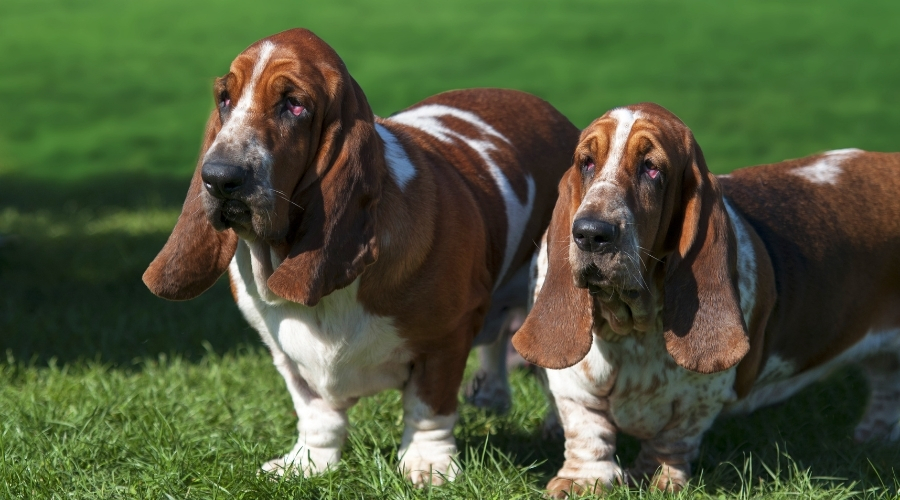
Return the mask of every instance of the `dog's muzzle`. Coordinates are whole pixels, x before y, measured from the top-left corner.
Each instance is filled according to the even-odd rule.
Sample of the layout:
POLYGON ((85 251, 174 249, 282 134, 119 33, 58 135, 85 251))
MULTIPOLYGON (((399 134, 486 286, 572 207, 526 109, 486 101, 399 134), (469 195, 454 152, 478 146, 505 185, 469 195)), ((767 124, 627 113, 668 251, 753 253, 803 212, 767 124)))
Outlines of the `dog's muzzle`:
POLYGON ((251 224, 252 212, 247 203, 243 200, 250 175, 249 169, 241 166, 223 163, 207 162, 202 166, 201 177, 206 191, 210 197, 208 205, 208 211, 211 221, 216 228, 221 230, 227 227, 237 228, 251 224))

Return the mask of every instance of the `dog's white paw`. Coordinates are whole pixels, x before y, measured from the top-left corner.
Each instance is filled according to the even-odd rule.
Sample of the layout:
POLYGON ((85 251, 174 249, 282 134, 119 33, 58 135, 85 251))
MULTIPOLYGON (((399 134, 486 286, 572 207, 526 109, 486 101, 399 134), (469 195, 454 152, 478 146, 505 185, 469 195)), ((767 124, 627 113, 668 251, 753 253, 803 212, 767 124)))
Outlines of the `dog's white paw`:
POLYGON ((423 457, 417 457, 409 459, 405 458, 401 460, 400 468, 404 475, 417 487, 423 487, 429 485, 437 486, 454 480, 459 471, 458 465, 453 461, 451 455, 436 459, 427 459, 423 457))
POLYGON ((340 450, 330 449, 315 449, 303 447, 303 448, 293 450, 285 456, 268 461, 261 466, 261 472, 281 476, 308 476, 318 474, 336 466, 340 459, 340 450))

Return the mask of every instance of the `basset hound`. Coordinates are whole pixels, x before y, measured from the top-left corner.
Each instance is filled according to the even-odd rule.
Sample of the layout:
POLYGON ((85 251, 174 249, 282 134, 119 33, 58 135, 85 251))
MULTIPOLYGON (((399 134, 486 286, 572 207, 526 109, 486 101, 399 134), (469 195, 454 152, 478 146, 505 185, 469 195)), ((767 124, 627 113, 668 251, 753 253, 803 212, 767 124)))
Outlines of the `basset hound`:
POLYGON ((258 41, 237 56, 226 75, 214 82, 216 108, 209 118, 198 163, 181 214, 165 246, 142 277, 152 292, 170 300, 192 299, 210 287, 227 268, 236 302, 250 324, 260 333, 284 379, 298 415, 299 440, 288 454, 262 465, 265 472, 313 474, 338 463, 347 431, 347 410, 360 398, 388 389, 402 389, 404 414, 399 466, 412 482, 439 484, 455 475, 453 428, 457 418, 457 397, 469 350, 483 323, 503 324, 504 307, 527 295, 528 263, 553 211, 558 181, 568 167, 579 130, 547 102, 519 91, 490 89, 444 92, 385 119, 374 116, 364 94, 334 50, 308 30, 292 29, 258 41), (492 295, 503 298, 492 309, 492 295))
POLYGON ((571 491, 598 491, 619 483, 650 479, 651 487, 678 490, 687 482, 703 435, 719 414, 747 412, 782 400, 841 365, 862 362, 872 387, 870 405, 854 433, 857 440, 900 438, 900 174, 900 154, 872 153, 849 149, 712 176, 691 131, 675 116, 656 104, 639 104, 609 111, 582 131, 572 166, 560 182, 560 195, 537 262, 540 290, 525 322, 512 341, 525 358, 545 368, 565 433, 565 463, 547 488, 560 498, 571 491), (632 469, 623 472, 614 457, 618 430, 641 439, 641 450, 632 469))

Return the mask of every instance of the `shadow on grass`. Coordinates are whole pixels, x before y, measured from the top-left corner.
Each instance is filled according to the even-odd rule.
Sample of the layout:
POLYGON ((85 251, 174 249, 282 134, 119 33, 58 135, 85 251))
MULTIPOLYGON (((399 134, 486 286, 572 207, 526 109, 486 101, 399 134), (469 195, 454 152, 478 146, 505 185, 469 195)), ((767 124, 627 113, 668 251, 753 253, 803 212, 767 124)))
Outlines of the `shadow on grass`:
POLYGON ((895 477, 900 469, 900 450, 894 442, 855 443, 852 438, 853 432, 864 411, 868 397, 868 387, 860 371, 848 366, 779 405, 762 409, 747 416, 737 416, 720 419, 706 436, 696 468, 704 474, 706 486, 735 491, 748 484, 786 480, 798 471, 806 471, 814 481, 825 482, 856 483, 856 489, 863 490, 885 488, 896 493, 895 477))
POLYGON ((82 359, 127 366, 138 358, 154 357, 161 353, 181 355, 196 360, 209 349, 223 353, 245 343, 259 345, 258 336, 247 326, 231 299, 226 280, 220 280, 213 288, 194 301, 175 303, 156 298, 142 283, 141 274, 164 243, 180 209, 189 179, 119 174, 62 184, 19 177, 0 177, 0 327, 0 350, 22 361, 44 364, 54 357, 59 365, 82 359))

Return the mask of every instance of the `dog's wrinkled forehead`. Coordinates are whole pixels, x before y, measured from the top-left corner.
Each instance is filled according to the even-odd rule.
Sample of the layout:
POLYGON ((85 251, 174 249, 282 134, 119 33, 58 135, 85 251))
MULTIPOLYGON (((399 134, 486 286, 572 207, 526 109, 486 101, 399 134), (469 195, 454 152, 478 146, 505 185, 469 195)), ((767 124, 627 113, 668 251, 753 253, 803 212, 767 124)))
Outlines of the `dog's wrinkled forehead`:
POLYGON ((297 102, 313 112, 315 108, 326 108, 328 104, 340 91, 346 71, 340 58, 325 42, 307 30, 293 29, 263 39, 251 45, 233 60, 228 74, 217 80, 215 87, 217 103, 222 121, 222 128, 207 155, 220 154, 220 146, 245 147, 259 142, 261 132, 273 128, 267 125, 275 103, 289 92, 302 98, 297 102))
POLYGON ((585 153, 599 153, 601 157, 595 158, 600 171, 617 166, 625 159, 632 141, 636 135, 643 134, 651 135, 667 143, 683 143, 689 131, 685 124, 676 116, 663 107, 653 103, 642 103, 613 109, 593 121, 582 133, 580 141, 580 148, 585 149, 585 153))
POLYGON ((301 29, 293 29, 259 40, 238 55, 231 64, 230 71, 219 84, 238 101, 232 104, 253 107, 253 103, 274 87, 276 91, 283 87, 290 86, 310 94, 311 98, 334 97, 336 82, 340 82, 345 71, 343 62, 336 52, 321 39, 309 31, 301 29))
POLYGON ((599 143, 605 143, 605 159, 597 158, 598 166, 602 165, 599 169, 598 183, 614 181, 617 170, 625 158, 628 144, 635 122, 643 116, 640 111, 627 108, 618 108, 610 111, 597 120, 597 133, 601 135, 599 143))
POLYGON ((298 87, 312 98, 334 96, 337 83, 342 80, 343 62, 335 52, 322 40, 307 30, 301 29, 293 29, 263 39, 253 44, 235 58, 226 77, 228 90, 234 92, 237 106, 243 105, 252 108, 255 102, 274 85, 282 87, 287 86, 298 87))

